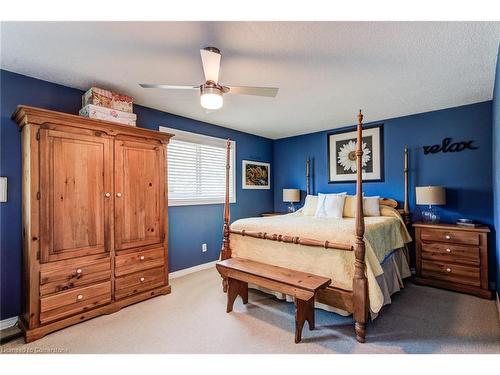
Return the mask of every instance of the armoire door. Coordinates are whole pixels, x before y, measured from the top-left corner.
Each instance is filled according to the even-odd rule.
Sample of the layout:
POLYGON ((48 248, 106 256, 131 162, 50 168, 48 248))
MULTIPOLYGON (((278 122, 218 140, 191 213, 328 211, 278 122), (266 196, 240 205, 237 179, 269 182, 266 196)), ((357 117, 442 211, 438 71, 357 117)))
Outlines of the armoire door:
POLYGON ((115 140, 115 176, 115 249, 119 250, 162 243, 164 239, 164 228, 163 224, 166 219, 162 217, 165 201, 165 179, 166 173, 164 164, 164 147, 157 143, 122 140, 115 140))
POLYGON ((110 228, 112 217, 112 143, 108 138, 97 136, 44 129, 40 129, 40 257, 42 262, 47 262, 87 255, 105 253, 111 250, 111 237, 110 228))

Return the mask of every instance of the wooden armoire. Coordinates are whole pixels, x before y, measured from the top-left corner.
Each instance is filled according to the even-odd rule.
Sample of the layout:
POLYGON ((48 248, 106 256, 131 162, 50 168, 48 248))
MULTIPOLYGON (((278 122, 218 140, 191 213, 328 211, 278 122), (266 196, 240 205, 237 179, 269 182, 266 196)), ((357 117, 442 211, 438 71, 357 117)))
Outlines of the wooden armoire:
POLYGON ((172 135, 165 133, 26 106, 19 106, 12 117, 19 125, 22 140, 23 198, 23 312, 19 320, 28 343, 56 330, 104 314, 115 312, 125 306, 159 295, 170 293, 168 274, 167 145, 172 135))

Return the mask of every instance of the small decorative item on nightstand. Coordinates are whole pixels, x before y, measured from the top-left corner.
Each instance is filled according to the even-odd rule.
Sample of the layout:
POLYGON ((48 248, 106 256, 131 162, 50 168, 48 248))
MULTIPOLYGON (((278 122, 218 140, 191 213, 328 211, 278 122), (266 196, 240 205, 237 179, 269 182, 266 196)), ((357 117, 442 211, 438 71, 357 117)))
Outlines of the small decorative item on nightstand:
POLYGON ((481 297, 491 299, 493 294, 488 288, 488 234, 490 230, 485 226, 480 226, 473 228, 465 227, 454 224, 440 224, 414 223, 417 274, 414 280, 417 284, 432 286, 475 295, 481 297))
POLYGON ((422 209, 421 213, 423 221, 427 223, 439 223, 440 218, 436 210, 431 206, 436 205, 445 205, 446 201, 445 196, 445 188, 438 186, 428 186, 424 187, 416 187, 416 205, 426 205, 430 206, 426 209, 422 209))
POLYGON ((283 201, 289 203, 288 212, 290 213, 295 212, 295 207, 293 203, 295 202, 299 202, 300 200, 300 190, 298 189, 283 189, 283 201))

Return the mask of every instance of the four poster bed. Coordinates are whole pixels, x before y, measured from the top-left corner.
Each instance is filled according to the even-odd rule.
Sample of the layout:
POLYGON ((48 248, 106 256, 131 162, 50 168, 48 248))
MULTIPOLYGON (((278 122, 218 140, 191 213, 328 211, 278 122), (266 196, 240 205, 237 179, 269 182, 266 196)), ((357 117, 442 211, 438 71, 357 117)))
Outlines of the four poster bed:
MULTIPOLYGON (((307 214, 305 205, 302 209, 293 214, 261 218, 252 218, 239 220, 230 225, 229 194, 229 175, 230 141, 227 145, 226 190, 224 217, 223 243, 220 256, 222 261, 232 258, 247 259, 329 278, 332 280, 330 286, 318 290, 314 299, 317 307, 345 314, 354 314, 356 339, 360 342, 365 342, 366 325, 370 317, 376 317, 382 306, 390 301, 390 295, 401 287, 403 278, 410 276, 406 247, 411 240, 405 224, 409 224, 408 195, 408 150, 405 146, 404 166, 405 195, 403 208, 398 211, 396 201, 392 199, 380 199, 380 216, 365 217, 363 210, 362 169, 362 125, 363 116, 360 111, 358 116, 356 157, 357 161, 356 195, 352 198, 354 217, 338 219, 319 219, 307 214)), ((310 164, 307 160, 306 174, 307 180, 307 194, 310 194, 310 164)), ((227 291, 227 280, 223 278, 224 291, 227 291)), ((282 299, 287 296, 272 293, 282 299)))

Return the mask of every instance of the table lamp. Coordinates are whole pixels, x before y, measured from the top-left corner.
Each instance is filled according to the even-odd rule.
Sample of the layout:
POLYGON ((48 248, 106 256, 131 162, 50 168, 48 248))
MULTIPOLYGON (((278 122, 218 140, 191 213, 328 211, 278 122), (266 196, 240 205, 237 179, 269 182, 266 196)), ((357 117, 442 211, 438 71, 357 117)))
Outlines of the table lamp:
POLYGON ((294 202, 299 202, 300 200, 300 190, 298 189, 283 189, 283 201, 289 203, 288 212, 295 212, 295 209, 294 202))
POLYGON ((422 209, 422 220, 427 223, 438 223, 440 219, 439 215, 433 206, 436 205, 446 205, 445 188, 440 186, 426 186, 424 187, 416 187, 416 205, 428 205, 428 208, 422 209))
POLYGON ((0 202, 7 202, 7 177, 0 177, 0 202))

